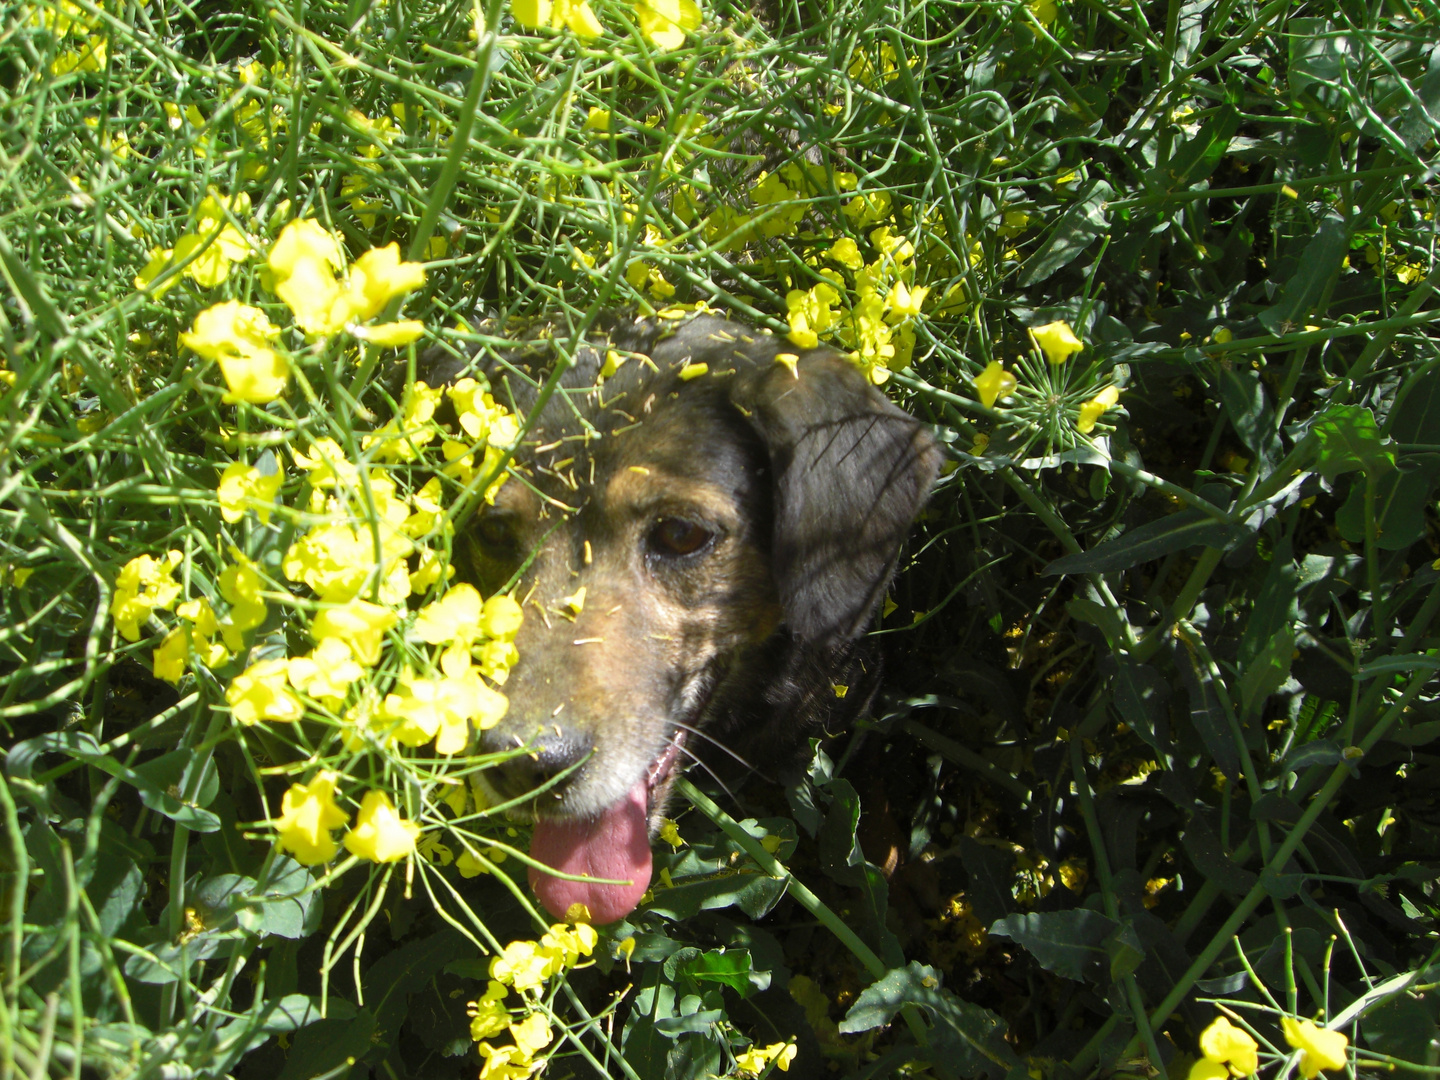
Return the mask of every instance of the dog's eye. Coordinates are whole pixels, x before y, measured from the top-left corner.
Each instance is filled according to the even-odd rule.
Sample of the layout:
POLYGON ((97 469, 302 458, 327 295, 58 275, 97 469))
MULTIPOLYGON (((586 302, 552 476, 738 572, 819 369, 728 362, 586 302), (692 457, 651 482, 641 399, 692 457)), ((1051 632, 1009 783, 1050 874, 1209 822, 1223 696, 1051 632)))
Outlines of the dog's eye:
POLYGON ((700 523, 677 517, 662 518, 652 529, 648 537, 651 548, 662 555, 683 556, 693 554, 707 545, 715 535, 713 531, 700 523))
POLYGON ((511 549, 515 542, 509 522, 504 516, 492 513, 479 518, 474 527, 475 536, 482 545, 491 549, 511 549))

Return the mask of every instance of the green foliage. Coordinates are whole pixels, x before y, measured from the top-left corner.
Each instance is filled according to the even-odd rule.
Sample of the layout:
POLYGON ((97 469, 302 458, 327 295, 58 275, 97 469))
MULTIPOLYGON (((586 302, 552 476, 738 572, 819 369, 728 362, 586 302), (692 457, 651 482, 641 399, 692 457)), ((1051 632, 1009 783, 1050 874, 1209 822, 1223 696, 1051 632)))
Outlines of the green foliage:
MULTIPOLYGON (((4 732, 0 1075, 331 1076, 592 1075, 693 1078, 757 1073, 1084 1076, 1136 1067, 1183 1076, 1216 1004, 1259 1040, 1261 1068, 1281 1074, 1299 1054, 1276 1020, 1297 1015, 1345 1032, 1358 1068, 1425 1067, 1437 1032, 1435 760, 1440 459, 1435 245, 1440 78, 1435 5, 1176 0, 1161 4, 789 1, 755 12, 719 4, 670 52, 657 43, 655 6, 597 0, 598 37, 520 26, 502 4, 178 5, 26 0, 0 14, 0 719, 4 732), (495 957, 548 931, 512 878, 525 838, 465 793, 482 760, 425 749, 349 745, 343 710, 307 704, 306 723, 236 724, 225 693, 250 662, 304 653, 318 604, 283 572, 284 555, 319 515, 297 455, 332 437, 348 462, 378 468, 412 510, 429 480, 444 481, 429 548, 440 558, 492 478, 454 479, 432 453, 386 457, 380 428, 410 408, 415 349, 389 350, 351 331, 306 337, 266 258, 284 226, 302 218, 338 234, 350 261, 393 242, 428 274, 404 305, 440 349, 493 345, 510 319, 544 315, 564 345, 616 305, 671 313, 703 303, 804 342, 832 342, 938 432, 952 458, 877 633, 891 655, 877 714, 784 792, 747 790, 738 822, 697 788, 648 902, 531 991, 512 991, 495 1034, 471 1037, 495 957), (222 578, 234 550, 253 561, 271 607, 223 660, 203 655, 197 621, 177 681, 157 677, 155 653, 183 619, 159 604, 128 641, 110 614, 126 565, 181 551, 176 583, 236 623, 222 578), (363 791, 385 791, 424 837, 405 863, 290 859, 273 842, 285 785, 334 769, 352 819, 363 791), (275 400, 223 401, 233 382, 177 338, 227 300, 266 314, 292 382, 275 400), (271 518, 223 516, 216 482, 235 463, 279 481, 271 518), (1054 363, 1033 331, 1065 323, 1085 347, 1054 363), (555 1033, 532 1059, 506 1056, 522 1019, 555 1033)), ((346 703, 393 690, 406 663, 429 661, 399 628, 346 703)), ((380 545, 376 494, 363 482, 348 511, 380 545)))

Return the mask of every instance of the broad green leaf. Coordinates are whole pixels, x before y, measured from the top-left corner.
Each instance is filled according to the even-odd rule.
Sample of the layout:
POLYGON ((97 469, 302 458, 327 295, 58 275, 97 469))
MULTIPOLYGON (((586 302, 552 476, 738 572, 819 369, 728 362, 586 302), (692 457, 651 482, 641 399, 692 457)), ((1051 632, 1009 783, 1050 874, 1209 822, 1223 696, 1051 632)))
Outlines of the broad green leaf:
POLYGON ((1349 230, 1344 220, 1335 214, 1328 214, 1307 244, 1291 278, 1285 282, 1277 302, 1260 313, 1259 320, 1272 334, 1283 335, 1301 329, 1322 297, 1331 278, 1339 272, 1343 261, 1349 253, 1349 230))
POLYGON ((1026 262, 1020 281, 1022 287, 1040 283, 1076 259, 1098 238, 1108 232, 1109 220, 1104 205, 1112 198, 1113 190, 1105 181, 1097 179, 1092 181, 1076 196, 1076 201, 1067 208, 1044 243, 1026 262))
POLYGON ((349 1063, 362 1061, 371 1050, 375 1026, 374 1017, 367 1008, 346 1019, 324 1019, 307 1025, 295 1036, 276 1080, 308 1080, 323 1076, 346 1076, 349 1071, 349 1063))
POLYGON ((1005 1024, 997 1015, 961 999, 941 986, 941 979, 934 968, 913 961, 905 967, 891 970, 861 993, 838 1026, 841 1034, 853 1034, 886 1026, 907 1003, 926 1010, 934 1024, 929 1033, 933 1059, 941 1062, 957 1075, 971 1076, 998 1066, 1007 1069, 1020 1063, 1004 1040, 1005 1024))
POLYGON ((1066 603, 1066 612, 1078 621, 1088 623, 1100 629, 1113 653, 1122 650, 1125 644, 1124 629, 1119 616, 1108 608, 1094 601, 1078 596, 1066 603))
POLYGON ((1294 631, 1287 626, 1275 633, 1269 641, 1244 668, 1239 681, 1240 699, 1242 716, 1247 716, 1262 707, 1266 699, 1288 679, 1296 641, 1294 631))
POLYGON ((182 801, 139 769, 127 766, 101 751, 95 739, 86 732, 73 730, 37 737, 15 747, 10 752, 12 757, 19 752, 24 776, 28 776, 35 757, 44 752, 61 753, 82 761, 136 788, 142 801, 147 807, 196 832, 210 832, 221 827, 218 816, 200 807, 182 801))
POLYGON ((1171 690, 1169 683, 1153 667, 1122 658, 1119 662, 1114 684, 1116 707, 1125 723, 1163 759, 1172 752, 1168 728, 1168 710, 1166 706, 1171 690))
POLYGON ((683 965, 683 973, 697 982, 715 982, 729 987, 742 997, 747 997, 753 991, 768 986, 768 973, 758 973, 754 971, 751 956, 747 950, 711 950, 701 954, 683 965), (764 985, 757 986, 753 977, 757 974, 765 974, 764 985))
POLYGON ((1061 911, 1012 915, 993 924, 989 934, 1010 938, 1025 947, 1046 970, 1076 981, 1087 981, 1102 988, 1108 981, 1109 959, 1104 943, 1120 925, 1100 912, 1080 908, 1061 911))
POLYGON ((1064 556, 1048 564, 1041 573, 1048 575, 1121 571, 1197 545, 1225 548, 1239 541, 1247 533, 1243 527, 1220 522, 1199 510, 1187 509, 1130 530, 1087 551, 1064 556))
MULTIPOLYGON (((1376 529, 1375 543, 1380 550, 1399 551, 1407 549, 1424 536, 1427 522, 1426 514, 1433 494, 1440 482, 1440 455, 1426 454, 1401 458, 1400 467, 1386 472, 1375 480, 1374 512, 1376 529)), ((1335 525, 1342 538, 1354 544, 1365 542, 1365 504, 1367 481, 1357 478, 1351 485, 1349 496, 1335 515, 1335 525)))
POLYGON ((1331 405, 1311 426, 1310 433, 1317 442, 1318 452, 1315 467, 1326 479, 1332 480, 1344 473, 1359 470, 1377 474, 1396 467, 1394 453, 1384 445, 1371 410, 1367 407, 1355 405, 1331 405))
POLYGON ((1210 671, 1199 656, 1182 642, 1182 650, 1176 655, 1176 667, 1190 699, 1189 718, 1191 727, 1198 735, 1217 766, 1226 776, 1234 778, 1240 775, 1239 755, 1234 744, 1227 717, 1214 688, 1210 671))
POLYGON ((1216 886, 1233 894, 1245 895, 1257 880, 1256 874, 1239 865, 1221 846, 1220 839, 1201 812, 1195 812, 1191 817, 1180 837, 1184 851, 1199 872, 1216 886))
POLYGON ((1282 627, 1289 625, 1299 576, 1293 557, 1293 545, 1287 536, 1279 542, 1272 553, 1270 564, 1254 602, 1249 608, 1239 642, 1238 659, 1242 670, 1261 651, 1282 627))

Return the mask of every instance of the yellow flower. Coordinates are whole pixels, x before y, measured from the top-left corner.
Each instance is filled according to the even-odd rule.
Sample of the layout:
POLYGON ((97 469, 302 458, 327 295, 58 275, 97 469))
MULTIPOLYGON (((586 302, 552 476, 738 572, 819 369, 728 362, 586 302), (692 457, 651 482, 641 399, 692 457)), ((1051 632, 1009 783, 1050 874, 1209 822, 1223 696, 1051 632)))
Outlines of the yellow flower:
POLYGON ((323 336, 339 330, 347 320, 350 310, 346 295, 335 275, 344 269, 345 261, 339 239, 312 219, 296 219, 285 225, 270 252, 267 264, 275 279, 274 293, 294 312, 296 321, 308 335, 323 336))
POLYGON ((99 72, 105 68, 108 55, 108 39, 102 35, 91 35, 83 47, 76 50, 68 50, 59 56, 50 66, 51 73, 58 76, 76 71, 99 72))
POLYGON ((842 237, 833 244, 828 253, 828 257, 853 271, 859 270, 864 264, 863 258, 855 241, 849 237, 842 237))
POLYGON ((550 959, 551 965, 546 975, 555 974, 575 966, 582 956, 590 957, 598 940, 598 933, 588 923, 577 922, 573 929, 562 923, 552 924, 549 930, 541 939, 541 949, 550 959))
POLYGON ((188 654, 189 631, 183 627, 177 627, 169 632, 158 647, 153 652, 153 673, 155 677, 176 684, 183 675, 188 654))
POLYGON ((425 271, 422 264, 400 260, 398 243, 393 242, 383 247, 364 252, 354 263, 347 278, 347 293, 351 317, 359 321, 367 321, 379 314, 392 299, 414 290, 425 282, 425 271))
POLYGON ((371 790, 364 796, 353 828, 344 835, 343 842, 345 848, 358 857, 376 862, 396 862, 406 857, 414 851, 420 831, 419 826, 400 817, 386 793, 379 790, 371 790))
POLYGON ((288 660, 277 658, 258 661, 235 677, 226 692, 226 701, 231 707, 234 720, 245 725, 252 725, 262 720, 289 722, 298 721, 303 715, 303 705, 286 683, 288 660))
POLYGON ((157 288, 151 290, 150 286, 172 262, 173 250, 157 247, 151 249, 149 261, 133 280, 136 289, 142 291, 149 290, 158 300, 178 282, 178 277, 173 277, 157 288))
POLYGON ((921 312, 921 307, 930 289, 924 285, 911 289, 902 281, 896 279, 887 298, 888 316, 895 320, 917 317, 921 312))
POLYGON ((1030 332, 1035 342, 1051 364, 1061 364, 1067 361, 1069 357, 1083 348, 1083 344, 1076 336, 1068 323, 1061 321, 1057 321, 1037 328, 1033 328, 1030 332))
POLYGON ((288 380, 289 366, 287 359, 269 345, 279 332, 260 309, 231 300, 213 306, 197 314, 191 331, 180 335, 180 342, 201 356, 218 363, 229 390, 222 398, 225 403, 244 402, 263 404, 278 398, 284 391, 288 380))
POLYGON ((117 628, 125 640, 133 642, 139 640, 139 629, 150 617, 155 610, 169 610, 179 597, 181 587, 171 576, 184 557, 178 550, 169 551, 162 562, 146 554, 130 559, 117 576, 110 609, 117 628))
POLYGON ((518 1024, 512 1023, 508 1025, 510 1033, 516 1045, 527 1058, 531 1058, 553 1040, 553 1033, 544 1014, 536 1011, 518 1024))
POLYGON ((364 676, 365 670, 355 659, 348 643, 337 637, 322 639, 310 655, 291 658, 287 673, 289 682, 294 688, 333 709, 338 709, 348 691, 349 685, 364 676))
POLYGON ((268 523, 272 512, 275 497, 284 480, 283 473, 277 470, 269 475, 262 474, 258 468, 236 461, 227 466, 222 474, 217 490, 222 516, 227 523, 234 523, 242 519, 247 509, 253 507, 262 523, 268 523))
POLYGON ((524 1080, 531 1075, 535 1068, 518 1046, 510 1045, 495 1047, 488 1042, 480 1042, 477 1049, 484 1060, 479 1075, 479 1080, 524 1080))
POLYGON ((644 37, 661 49, 670 50, 680 47, 684 42, 686 32, 699 29, 702 21, 701 11, 692 0, 639 0, 635 5, 635 13, 644 37))
POLYGON ((310 629, 311 637, 319 644, 330 638, 338 639, 349 646, 358 661, 369 668, 378 663, 384 634, 398 619, 397 613, 390 609, 364 600, 354 599, 346 603, 325 608, 312 622, 310 629))
POLYGON ((255 564, 232 545, 230 553, 235 562, 224 569, 217 580, 217 586, 222 598, 231 604, 231 610, 225 623, 219 627, 231 652, 239 652, 243 645, 243 633, 264 624, 269 611, 261 598, 261 579, 255 564))
MULTIPOLYGON (((1238 1075, 1251 1075, 1259 1069, 1257 1042, 1244 1030, 1235 1026, 1225 1016, 1219 1016, 1200 1034, 1199 1045, 1204 1058, 1213 1064, 1226 1065, 1238 1075)), ((1219 1075, 1225 1075, 1223 1071, 1219 1075)))
POLYGON ((508 992, 506 986, 492 979, 489 982, 486 993, 479 999, 467 1004, 467 1013, 471 1016, 470 1033, 472 1039, 477 1042, 487 1039, 505 1030, 510 1021, 510 1013, 502 1003, 508 992))
POLYGON ((664 819, 658 834, 659 838, 677 849, 685 843, 678 830, 678 823, 670 819, 664 819))
POLYGON ((356 466, 349 462, 343 450, 335 440, 327 437, 313 441, 308 455, 298 450, 292 450, 292 455, 297 466, 307 471, 311 486, 318 489, 333 489, 338 486, 351 487, 359 483, 359 474, 356 466))
POLYGON ((180 604, 174 609, 177 615, 193 624, 189 643, 201 661, 209 667, 218 667, 229 659, 229 653, 225 646, 210 640, 220 627, 213 610, 206 598, 200 597, 180 604))
POLYGON ((612 111, 596 107, 590 107, 584 125, 584 130, 590 131, 609 132, 612 128, 612 111))
POLYGON ((250 207, 249 194, 242 193, 232 198, 212 194, 206 196, 196 211, 197 219, 195 231, 179 237, 172 257, 177 264, 193 257, 184 272, 204 288, 212 288, 226 280, 231 263, 245 259, 250 254, 250 245, 244 234, 228 222, 225 213, 227 208, 237 215, 247 213, 250 207))
POLYGON ((1307 1080, 1313 1080, 1321 1070, 1341 1070, 1346 1068, 1348 1039, 1344 1033, 1320 1028, 1308 1019, 1299 1020, 1286 1016, 1281 1018, 1281 1028, 1290 1046, 1301 1051, 1299 1066, 1302 1076, 1307 1080))
POLYGON ((543 984, 549 973, 551 957, 548 951, 542 951, 536 941, 521 940, 510 942, 501 954, 492 958, 489 968, 490 978, 519 991, 538 989, 543 984))
POLYGON ((1226 1064, 1215 1062, 1208 1058, 1202 1057, 1193 1064, 1188 1074, 1187 1080, 1230 1080, 1230 1072, 1226 1064))
POLYGON ((1112 385, 1105 388, 1093 398, 1081 405, 1076 425, 1077 432, 1087 434, 1093 430, 1099 418, 1110 408, 1117 404, 1119 399, 1119 389, 1112 385))
POLYGON ((773 1060, 780 1071, 788 1071, 790 1064, 796 1056, 797 1046, 793 1043, 776 1043, 762 1048, 753 1046, 735 1057, 737 1066, 742 1073, 752 1076, 758 1076, 773 1060))
POLYGON ((1215 329, 1211 335, 1212 341, 1218 344, 1222 344, 1230 342, 1233 338, 1233 333, 1228 327, 1220 326, 1215 329))
POLYGON ((578 36, 585 38, 593 38, 603 33, 604 28, 592 11, 587 0, 512 0, 512 13, 518 23, 531 28, 548 27, 556 29, 567 27, 578 36))
POLYGON ((334 803, 334 793, 337 776, 334 772, 322 771, 306 785, 293 784, 282 797, 281 816, 275 823, 278 835, 277 843, 281 850, 291 853, 297 862, 307 867, 329 862, 338 853, 338 846, 330 832, 349 822, 350 815, 334 803))
POLYGON ((986 408, 993 408, 998 399, 1011 395, 1018 385, 1018 381, 1013 374, 1005 371, 999 361, 992 360, 981 374, 973 380, 981 402, 986 408))

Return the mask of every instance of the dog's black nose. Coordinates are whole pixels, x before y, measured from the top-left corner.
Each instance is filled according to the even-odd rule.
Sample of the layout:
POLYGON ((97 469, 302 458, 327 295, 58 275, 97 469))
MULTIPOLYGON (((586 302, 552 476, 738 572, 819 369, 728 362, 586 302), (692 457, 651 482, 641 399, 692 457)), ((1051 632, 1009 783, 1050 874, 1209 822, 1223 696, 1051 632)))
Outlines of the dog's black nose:
MULTIPOLYGON (((536 734, 525 747, 524 751, 486 770, 486 778, 497 795, 506 800, 520 798, 537 789, 549 785, 542 798, 558 797, 574 776, 576 768, 592 753, 593 743, 589 736, 582 732, 551 729, 536 734)), ((516 738, 512 736, 507 745, 503 746, 486 741, 485 749, 494 753, 517 748, 516 738)))

